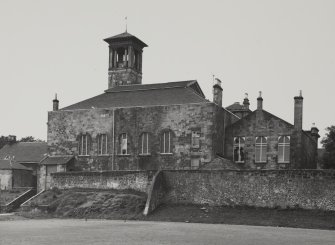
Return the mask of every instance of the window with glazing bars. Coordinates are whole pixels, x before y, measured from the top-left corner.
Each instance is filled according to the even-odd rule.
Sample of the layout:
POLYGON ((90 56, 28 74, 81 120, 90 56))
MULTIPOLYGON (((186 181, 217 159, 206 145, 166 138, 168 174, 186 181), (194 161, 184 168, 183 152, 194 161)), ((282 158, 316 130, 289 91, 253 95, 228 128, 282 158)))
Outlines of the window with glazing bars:
POLYGON ((267 152, 267 138, 262 136, 260 137, 256 137, 255 148, 255 162, 258 163, 262 163, 267 162, 266 154, 267 152))
POLYGON ((164 154, 172 153, 171 144, 171 140, 172 140, 171 136, 171 132, 170 131, 166 131, 162 133, 161 138, 161 153, 164 154))
POLYGON ((280 136, 278 139, 278 163, 289 163, 290 161, 290 136, 280 136))
POLYGON ((98 155, 107 155, 108 153, 108 145, 107 134, 102 134, 98 135, 98 141, 97 139, 98 147, 98 155))
POLYGON ((235 137, 234 140, 234 161, 237 162, 244 162, 244 156, 245 138, 243 137, 235 137))

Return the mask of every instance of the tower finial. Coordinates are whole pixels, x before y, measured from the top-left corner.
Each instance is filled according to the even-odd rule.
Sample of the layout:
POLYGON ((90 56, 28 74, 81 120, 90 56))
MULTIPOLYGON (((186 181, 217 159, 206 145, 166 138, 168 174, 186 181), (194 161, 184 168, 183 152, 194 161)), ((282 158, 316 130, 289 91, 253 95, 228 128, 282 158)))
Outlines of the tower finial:
POLYGON ((126 30, 125 32, 127 32, 127 15, 125 18, 125 22, 126 30))
POLYGON ((55 93, 55 100, 57 100, 57 93, 55 93))

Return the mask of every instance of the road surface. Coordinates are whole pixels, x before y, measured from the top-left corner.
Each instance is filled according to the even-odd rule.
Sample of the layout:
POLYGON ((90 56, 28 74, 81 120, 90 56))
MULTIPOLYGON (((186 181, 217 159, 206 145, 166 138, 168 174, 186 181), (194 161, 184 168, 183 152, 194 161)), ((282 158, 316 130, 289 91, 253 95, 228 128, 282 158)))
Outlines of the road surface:
POLYGON ((335 231, 271 227, 249 226, 214 224, 181 223, 165 222, 121 221, 95 220, 47 219, 49 220, 24 220, 0 221, 0 245, 37 244, 57 245, 61 244, 78 245, 90 244, 99 245, 103 244, 124 245, 153 245, 162 244, 166 245, 173 244, 193 244, 197 245, 212 244, 242 245, 246 244, 269 245, 281 245, 285 244, 292 245, 302 244, 306 245, 310 244, 335 245, 335 231))

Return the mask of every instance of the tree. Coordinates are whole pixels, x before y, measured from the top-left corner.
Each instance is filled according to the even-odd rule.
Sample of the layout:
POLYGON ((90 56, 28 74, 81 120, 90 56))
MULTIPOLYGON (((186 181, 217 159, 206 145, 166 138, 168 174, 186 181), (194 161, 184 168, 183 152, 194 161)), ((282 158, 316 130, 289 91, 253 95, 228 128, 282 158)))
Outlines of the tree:
POLYGON ((324 148, 325 148, 325 152, 323 157, 322 160, 323 164, 323 168, 330 169, 335 169, 335 125, 326 128, 327 133, 326 134, 326 135, 322 140, 321 142, 324 148))
POLYGON ((26 137, 22 137, 20 140, 20 142, 41 142, 43 141, 39 139, 35 139, 33 136, 28 136, 26 137))

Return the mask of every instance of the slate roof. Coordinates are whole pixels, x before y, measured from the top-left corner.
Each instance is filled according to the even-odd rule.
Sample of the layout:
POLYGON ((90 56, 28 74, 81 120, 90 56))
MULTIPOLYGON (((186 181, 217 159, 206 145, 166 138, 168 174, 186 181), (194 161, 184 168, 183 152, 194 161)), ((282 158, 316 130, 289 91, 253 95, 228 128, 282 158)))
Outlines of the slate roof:
POLYGON ((135 36, 131 34, 126 31, 126 32, 116 35, 109 37, 104 39, 104 41, 108 43, 120 40, 120 41, 125 40, 133 40, 141 44, 141 46, 145 47, 149 46, 146 44, 138 38, 135 36))
POLYGON ((18 143, 4 145, 4 147, 0 149, 0 159, 4 159, 9 156, 14 156, 15 163, 16 162, 39 162, 44 158, 46 153, 47 153, 47 143, 45 142, 16 142, 18 143))
POLYGON ((0 160, 0 170, 11 170, 15 169, 16 170, 31 170, 31 169, 24 166, 19 163, 12 161, 12 162, 11 164, 10 160, 0 160))
POLYGON ((72 110, 83 109, 102 108, 125 107, 147 106, 180 104, 199 103, 208 103, 201 90, 197 82, 193 80, 189 81, 186 81, 156 84, 131 85, 121 86, 111 89, 106 90, 105 93, 69 106, 61 109, 62 110, 72 110))
POLYGON ((239 102, 235 102, 235 103, 225 108, 228 110, 246 110, 246 107, 245 106, 240 104, 239 102))
MULTIPOLYGON (((250 120, 250 118, 251 118, 256 114, 257 110, 255 110, 253 111, 249 114, 246 116, 235 122, 228 126, 230 127, 234 125, 236 125, 240 123, 244 120, 250 120)), ((292 128, 295 126, 290 123, 267 111, 263 109, 262 112, 263 113, 267 114, 268 116, 273 117, 281 121, 287 125, 288 126, 292 128)))
POLYGON ((48 156, 43 160, 41 161, 41 165, 65 165, 71 160, 75 157, 71 156, 48 156))

